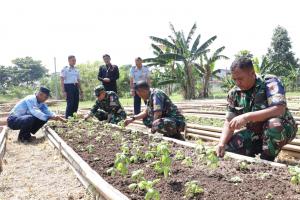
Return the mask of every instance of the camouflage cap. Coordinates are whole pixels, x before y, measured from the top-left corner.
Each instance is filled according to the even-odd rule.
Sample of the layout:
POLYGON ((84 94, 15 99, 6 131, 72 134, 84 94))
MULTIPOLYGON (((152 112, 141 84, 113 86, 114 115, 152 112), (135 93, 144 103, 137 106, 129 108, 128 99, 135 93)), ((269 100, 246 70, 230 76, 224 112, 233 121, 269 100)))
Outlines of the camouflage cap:
POLYGON ((106 91, 103 85, 100 85, 94 88, 94 92, 95 96, 97 96, 98 97, 102 91, 106 91))

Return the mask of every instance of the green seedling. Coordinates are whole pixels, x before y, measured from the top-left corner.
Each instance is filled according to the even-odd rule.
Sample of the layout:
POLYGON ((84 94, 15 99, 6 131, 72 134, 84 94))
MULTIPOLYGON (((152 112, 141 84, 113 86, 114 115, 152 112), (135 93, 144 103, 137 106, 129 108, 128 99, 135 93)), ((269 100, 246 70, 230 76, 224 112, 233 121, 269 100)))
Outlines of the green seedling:
POLYGON ((132 172, 131 179, 136 182, 138 182, 144 180, 144 170, 140 169, 138 170, 136 170, 132 172))
POLYGON ((294 167, 289 167, 289 172, 292 177, 291 178, 290 182, 295 185, 296 185, 300 184, 300 167, 296 166, 292 166, 294 167))
POLYGON ((206 161, 208 166, 212 168, 217 168, 219 165, 219 159, 216 154, 214 149, 211 148, 207 150, 206 153, 206 161))
POLYGON ((235 183, 235 184, 243 182, 243 178, 242 180, 239 176, 235 176, 233 177, 228 181, 235 183))
POLYGON ((106 172, 108 174, 112 176, 114 176, 116 173, 116 169, 113 167, 109 168, 106 172))
POLYGON ((132 146, 131 153, 136 159, 137 162, 143 160, 144 160, 144 152, 142 151, 142 147, 139 143, 137 139, 136 141, 134 141, 132 146))
POLYGON ((160 195, 158 191, 153 188, 155 184, 157 184, 160 180, 161 179, 156 179, 152 181, 147 181, 144 177, 144 171, 140 169, 139 170, 133 171, 131 177, 132 180, 136 182, 131 184, 128 187, 129 189, 134 191, 134 190, 138 189, 139 190, 146 191, 145 198, 145 200, 160 200, 160 195))
POLYGON ((273 197, 272 193, 269 193, 266 195, 266 199, 273 199, 273 197))
POLYGON ((127 156, 126 154, 122 153, 118 153, 117 152, 116 157, 114 164, 114 168, 121 173, 122 176, 126 176, 124 175, 128 174, 128 166, 130 162, 130 160, 127 156))
POLYGON ((112 135, 112 139, 118 141, 120 141, 121 135, 120 133, 116 131, 116 133, 115 131, 112 135))
POLYGON ((159 173, 159 174, 163 174, 166 179, 170 174, 171 170, 171 163, 172 161, 170 155, 170 150, 167 142, 162 142, 157 145, 157 149, 156 154, 159 158, 159 160, 152 163, 154 166, 155 171, 159 173))
POLYGON ((183 160, 185 157, 185 155, 179 150, 176 151, 175 160, 183 160))
POLYGON ((101 141, 102 136, 101 138, 101 136, 98 136, 94 139, 98 142, 101 141))
POLYGON ((197 181, 193 180, 194 181, 187 182, 185 185, 185 194, 184 198, 188 198, 189 199, 195 197, 195 196, 200 194, 204 192, 204 189, 200 186, 199 186, 197 181))
POLYGON ((189 157, 185 157, 185 158, 182 162, 182 164, 188 167, 192 167, 193 163, 191 158, 189 157))
POLYGON ((246 161, 241 161, 239 164, 239 168, 241 171, 246 170, 250 169, 249 168, 249 167, 246 161))
POLYGON ((263 180, 271 175, 268 173, 260 173, 259 172, 258 177, 263 180))
POLYGON ((90 144, 86 147, 86 148, 89 154, 93 153, 94 151, 94 145, 90 144))
POLYGON ((150 151, 146 151, 145 154, 145 158, 146 160, 150 160, 154 158, 155 156, 154 152, 155 154, 155 152, 150 151))
POLYGON ((123 120, 121 121, 117 124, 117 125, 121 127, 122 130, 126 129, 125 128, 125 121, 123 120))
POLYGON ((127 156, 130 152, 129 146, 127 142, 124 142, 121 147, 120 150, 121 148, 122 153, 126 154, 127 156))

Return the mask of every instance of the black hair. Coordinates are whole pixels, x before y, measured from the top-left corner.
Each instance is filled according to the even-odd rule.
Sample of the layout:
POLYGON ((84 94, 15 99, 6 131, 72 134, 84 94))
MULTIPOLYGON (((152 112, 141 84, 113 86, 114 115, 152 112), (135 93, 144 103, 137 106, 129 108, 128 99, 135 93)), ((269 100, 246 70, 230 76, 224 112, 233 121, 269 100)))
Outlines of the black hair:
POLYGON ((237 68, 242 69, 254 69, 252 61, 249 57, 245 56, 241 56, 237 58, 236 58, 232 64, 230 68, 231 71, 233 71, 237 68))
POLYGON ((110 59, 110 55, 106 54, 105 55, 104 53, 103 58, 105 57, 109 57, 110 59))
POLYGON ((145 81, 143 80, 139 81, 138 81, 135 86, 135 90, 142 89, 149 90, 150 88, 149 84, 145 81))
POLYGON ((142 61, 142 58, 140 57, 138 57, 134 60, 138 60, 142 61))
POLYGON ((68 58, 68 60, 75 58, 75 56, 73 55, 69 55, 68 58))

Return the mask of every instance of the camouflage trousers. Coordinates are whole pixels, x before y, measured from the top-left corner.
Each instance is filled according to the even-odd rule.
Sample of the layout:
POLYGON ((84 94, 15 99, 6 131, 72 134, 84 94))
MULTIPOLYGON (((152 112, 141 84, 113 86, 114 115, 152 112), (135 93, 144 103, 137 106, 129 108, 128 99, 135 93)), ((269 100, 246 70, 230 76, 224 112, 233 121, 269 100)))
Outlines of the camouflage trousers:
POLYGON ((186 125, 184 120, 183 119, 171 118, 167 117, 158 119, 154 121, 153 120, 151 117, 147 117, 143 119, 143 121, 144 125, 151 129, 151 130, 153 133, 157 131, 157 132, 161 133, 165 136, 184 140, 180 133, 180 132, 184 131, 185 125, 186 125))
POLYGON ((116 114, 110 114, 104 111, 100 110, 99 110, 93 115, 100 121, 108 120, 108 123, 117 124, 121 121, 126 119, 126 115, 125 111, 121 111, 120 113, 116 114))
POLYGON ((298 129, 296 123, 292 122, 288 122, 278 118, 273 118, 263 123, 259 131, 257 131, 257 126, 255 131, 250 129, 246 129, 235 133, 229 141, 226 147, 226 151, 228 151, 244 155, 253 157, 259 153, 262 159, 273 161, 278 154, 281 150, 283 146, 295 138, 298 129))

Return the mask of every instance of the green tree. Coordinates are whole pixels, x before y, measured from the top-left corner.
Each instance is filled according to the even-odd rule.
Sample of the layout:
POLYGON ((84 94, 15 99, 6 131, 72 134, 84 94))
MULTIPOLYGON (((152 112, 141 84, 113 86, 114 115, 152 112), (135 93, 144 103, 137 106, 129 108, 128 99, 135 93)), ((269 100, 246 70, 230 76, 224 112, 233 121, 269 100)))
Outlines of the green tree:
POLYGON ((17 67, 18 75, 15 81, 19 83, 26 83, 27 85, 31 85, 36 81, 40 79, 44 76, 45 76, 48 71, 42 64, 40 60, 35 60, 31 57, 27 57, 23 58, 17 58, 11 61, 17 67))
POLYGON ((284 76, 289 76, 291 72, 295 70, 297 68, 299 68, 298 59, 296 59, 294 53, 291 51, 292 47, 290 39, 288 35, 288 31, 283 27, 281 26, 277 26, 274 30, 271 43, 271 47, 269 48, 267 53, 266 56, 270 64, 270 65, 267 71, 269 73, 271 73, 281 77, 284 76))
POLYGON ((121 97, 128 97, 130 94, 130 78, 129 76, 130 68, 133 66, 129 65, 124 65, 119 67, 119 73, 120 75, 118 80, 117 81, 118 91, 118 95, 121 97))
POLYGON ((215 51, 212 55, 209 56, 207 53, 203 55, 201 55, 200 64, 201 65, 196 64, 197 69, 203 74, 203 88, 201 96, 205 98, 207 98, 209 95, 209 84, 212 77, 219 79, 220 78, 216 75, 221 71, 217 69, 215 69, 215 64, 218 60, 225 59, 230 59, 226 56, 221 54, 225 47, 223 46, 215 51))
POLYGON ((169 36, 168 39, 152 36, 149 38, 157 44, 152 44, 159 48, 155 49, 160 52, 154 60, 162 61, 163 60, 169 61, 170 60, 181 63, 183 67, 184 75, 184 86, 183 84, 184 98, 187 99, 192 99, 196 97, 195 92, 196 80, 196 76, 198 73, 195 66, 198 58, 209 51, 208 47, 209 47, 212 42, 218 37, 214 36, 210 38, 202 44, 200 46, 200 39, 201 35, 199 34, 191 45, 192 39, 197 28, 196 24, 194 24, 189 32, 187 38, 183 31, 179 31, 175 30, 174 26, 170 23, 170 28, 173 34, 169 36), (161 47, 157 46, 160 45, 161 47))

